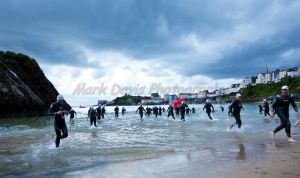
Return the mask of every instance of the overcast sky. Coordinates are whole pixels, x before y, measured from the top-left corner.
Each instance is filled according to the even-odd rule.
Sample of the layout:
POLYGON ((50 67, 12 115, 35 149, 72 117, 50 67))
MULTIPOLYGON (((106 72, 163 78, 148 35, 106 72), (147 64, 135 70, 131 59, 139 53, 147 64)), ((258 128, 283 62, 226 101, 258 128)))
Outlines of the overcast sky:
POLYGON ((77 104, 105 98, 114 98, 116 94, 111 91, 114 85, 114 89, 147 86, 143 95, 147 95, 153 84, 160 84, 164 88, 173 86, 186 87, 201 87, 206 88, 227 87, 232 83, 238 83, 246 76, 251 76, 264 71, 267 63, 270 70, 296 66, 300 66, 300 1, 294 0, 242 0, 230 1, 170 0, 87 0, 83 1, 75 0, 0 0, 0 50, 8 50, 22 53, 36 59, 47 76, 61 94, 65 94, 70 101, 77 104), (91 96, 87 93, 76 96, 72 95, 78 86, 84 83, 86 87, 100 87, 104 84, 108 88, 105 94, 91 96))

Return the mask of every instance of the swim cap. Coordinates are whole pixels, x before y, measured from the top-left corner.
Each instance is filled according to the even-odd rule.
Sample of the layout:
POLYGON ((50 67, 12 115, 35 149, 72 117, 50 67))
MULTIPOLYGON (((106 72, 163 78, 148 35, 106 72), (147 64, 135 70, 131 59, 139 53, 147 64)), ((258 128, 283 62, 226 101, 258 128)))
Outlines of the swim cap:
POLYGON ((281 90, 289 90, 288 86, 284 85, 286 86, 282 86, 281 90))
POLYGON ((57 98, 57 100, 64 100, 64 97, 62 95, 58 95, 57 98))

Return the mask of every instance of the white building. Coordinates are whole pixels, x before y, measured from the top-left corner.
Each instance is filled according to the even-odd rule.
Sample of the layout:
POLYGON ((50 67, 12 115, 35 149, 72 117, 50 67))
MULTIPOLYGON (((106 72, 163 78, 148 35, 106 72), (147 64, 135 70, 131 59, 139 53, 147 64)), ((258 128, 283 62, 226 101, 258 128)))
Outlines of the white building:
POLYGON ((272 74, 272 81, 275 82, 279 82, 280 81, 279 77, 280 79, 279 75, 279 71, 273 71, 272 74))
POLYGON ((244 84, 247 85, 251 85, 252 84, 252 80, 251 77, 245 77, 244 80, 244 84))
POLYGON ((179 96, 179 98, 191 99, 195 99, 198 98, 198 93, 180 93, 179 96))
POLYGON ((266 73, 265 75, 265 79, 264 83, 269 83, 273 81, 272 78, 272 74, 270 73, 266 73))
POLYGON ((287 71, 283 70, 279 72, 279 80, 281 80, 283 78, 287 76, 287 71))
POLYGON ((204 91, 200 91, 198 94, 198 98, 207 98, 208 90, 202 90, 204 91))
POLYGON ((259 73, 256 80, 256 84, 266 83, 265 82, 265 78, 264 74, 260 73, 260 75, 259 73))

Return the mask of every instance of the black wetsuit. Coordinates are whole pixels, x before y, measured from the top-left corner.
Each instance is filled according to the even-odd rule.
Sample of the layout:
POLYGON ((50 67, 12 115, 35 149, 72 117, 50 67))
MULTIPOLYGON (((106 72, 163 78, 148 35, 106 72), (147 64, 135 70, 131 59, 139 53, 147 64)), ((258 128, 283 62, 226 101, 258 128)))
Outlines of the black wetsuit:
POLYGON ((122 115, 124 115, 126 110, 123 106, 122 111, 122 115))
POLYGON ((291 103, 293 107, 296 112, 298 112, 298 110, 294 100, 293 96, 289 95, 285 95, 279 94, 281 95, 277 95, 277 97, 272 107, 276 112, 281 121, 281 123, 273 132, 275 133, 279 131, 284 128, 285 128, 285 131, 288 137, 291 137, 290 131, 291 125, 289 119, 289 106, 291 103))
POLYGON ((70 122, 73 121, 74 121, 74 116, 75 118, 76 112, 74 110, 70 110, 69 115, 70 113, 70 122))
POLYGON ((97 127, 96 122, 96 116, 97 114, 95 110, 93 109, 92 108, 89 115, 90 119, 90 126, 91 124, 91 127, 94 122, 94 126, 97 127))
POLYGON ((264 114, 265 116, 269 115, 270 117, 269 109, 270 111, 269 104, 270 103, 266 102, 263 104, 264 114))
POLYGON ((167 110, 168 110, 168 117, 167 115, 168 119, 171 115, 173 119, 175 119, 173 110, 173 106, 171 105, 170 105, 167 110))
POLYGON ((61 139, 68 137, 68 130, 65 121, 64 115, 62 114, 56 114, 56 112, 61 111, 69 111, 71 110, 71 106, 64 101, 58 101, 51 104, 48 113, 48 115, 52 116, 56 116, 54 118, 54 127, 56 135, 56 139, 55 141, 56 147, 59 147, 60 142, 60 138, 61 139), (62 132, 62 136, 61 134, 62 132))
POLYGON ((193 114, 194 112, 195 114, 196 110, 193 106, 192 111, 193 114))
POLYGON ((258 105, 259 109, 259 113, 262 114, 263 109, 262 105, 258 105))
POLYGON ((104 118, 104 114, 105 116, 106 111, 105 107, 102 107, 101 114, 103 120, 104 118))
POLYGON ((222 112, 224 112, 224 107, 222 106, 220 106, 222 112))
POLYGON ((115 110, 115 117, 118 117, 119 109, 118 107, 115 107, 114 112, 115 110))
POLYGON ((139 113, 141 120, 143 117, 143 112, 145 111, 146 113, 146 111, 143 106, 139 106, 136 112, 140 112, 139 113))
POLYGON ((153 107, 153 113, 155 116, 156 118, 158 115, 158 109, 155 105, 155 107, 153 107))
MULTIPOLYGON (((238 126, 238 128, 240 128, 242 124, 242 122, 240 116, 240 112, 243 107, 241 102, 238 100, 234 100, 236 101, 233 101, 229 107, 229 113, 232 113, 234 118, 235 118, 236 122, 236 123, 238 126)), ((232 124, 231 127, 233 126, 232 124)))
POLYGON ((99 107, 97 107, 96 111, 97 115, 97 119, 100 120, 101 118, 101 112, 102 110, 100 105, 99 107))
POLYGON ((180 109, 178 105, 175 109, 175 114, 178 115, 179 115, 179 114, 180 109))
POLYGON ((161 116, 162 116, 162 108, 160 106, 158 109, 158 115, 161 116))
POLYGON ((146 109, 146 115, 149 117, 151 115, 152 109, 148 107, 146 109))
POLYGON ((210 114, 212 113, 210 112, 214 112, 214 108, 212 104, 210 103, 206 103, 203 109, 203 110, 206 109, 206 112, 210 120, 212 120, 212 118, 210 114), (211 109, 212 107, 212 111, 211 109))
POLYGON ((185 112, 186 112, 185 108, 189 106, 185 103, 181 104, 179 107, 178 105, 181 117, 181 120, 185 121, 185 112))
POLYGON ((190 114, 190 108, 186 108, 186 114, 190 114))

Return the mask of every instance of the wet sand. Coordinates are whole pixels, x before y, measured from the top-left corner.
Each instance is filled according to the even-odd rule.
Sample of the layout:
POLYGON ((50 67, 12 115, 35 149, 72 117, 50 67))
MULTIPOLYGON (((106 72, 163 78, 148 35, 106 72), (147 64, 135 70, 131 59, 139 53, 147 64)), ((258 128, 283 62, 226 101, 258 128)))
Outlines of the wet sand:
POLYGON ((273 148, 271 152, 266 156, 264 160, 255 162, 249 162, 245 165, 242 165, 239 170, 235 171, 227 177, 247 177, 278 178, 291 178, 300 177, 300 142, 293 143, 289 143, 285 140, 275 140, 273 144, 273 148))
MULTIPOLYGON (((299 167, 300 163, 300 141, 293 143, 287 142, 283 134, 281 134, 280 138, 274 141, 271 139, 265 141, 268 143, 264 143, 260 140, 247 143, 238 143, 235 145, 227 145, 211 146, 200 148, 193 150, 171 151, 159 154, 151 155, 130 160, 126 160, 121 162, 109 163, 103 164, 105 165, 96 166, 83 170, 74 171, 57 175, 57 176, 68 177, 134 177, 163 177, 161 178, 186 177, 192 178, 201 177, 239 177, 243 178, 248 177, 261 177, 265 178, 272 177, 279 178, 300 177, 300 171, 299 167)), ((300 140, 300 138, 294 137, 300 140)))

